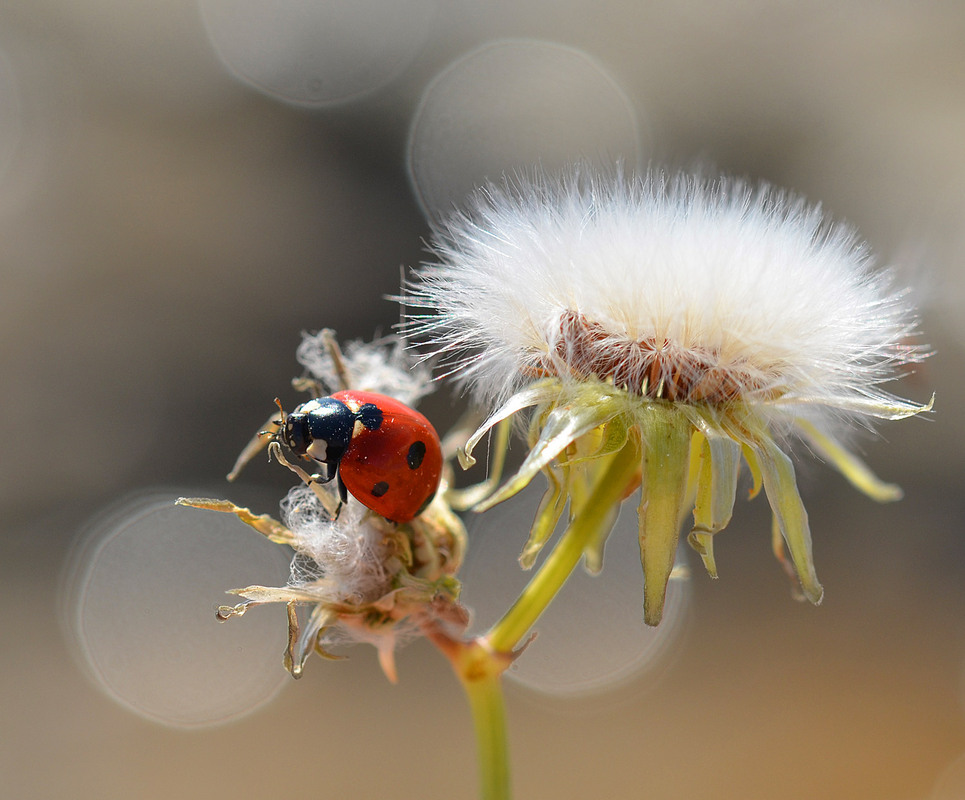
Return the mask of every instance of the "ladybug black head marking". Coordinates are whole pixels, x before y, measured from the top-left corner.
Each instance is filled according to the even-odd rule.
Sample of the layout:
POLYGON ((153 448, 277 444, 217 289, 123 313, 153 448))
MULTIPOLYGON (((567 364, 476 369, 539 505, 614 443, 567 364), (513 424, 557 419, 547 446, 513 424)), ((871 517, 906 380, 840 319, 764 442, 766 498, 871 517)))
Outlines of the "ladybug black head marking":
POLYGON ((383 412, 379 407, 372 403, 366 403, 361 405, 356 413, 356 418, 367 430, 377 430, 381 427, 383 420, 383 412))
POLYGON ((279 434, 281 439, 288 448, 298 455, 304 455, 312 442, 306 414, 296 411, 286 416, 284 427, 280 429, 279 434))
POLYGON ((286 417, 284 426, 278 433, 286 446, 299 456, 311 459, 327 467, 323 472, 324 480, 330 480, 334 475, 339 461, 351 441, 356 415, 343 403, 331 397, 324 397, 302 404, 286 417))

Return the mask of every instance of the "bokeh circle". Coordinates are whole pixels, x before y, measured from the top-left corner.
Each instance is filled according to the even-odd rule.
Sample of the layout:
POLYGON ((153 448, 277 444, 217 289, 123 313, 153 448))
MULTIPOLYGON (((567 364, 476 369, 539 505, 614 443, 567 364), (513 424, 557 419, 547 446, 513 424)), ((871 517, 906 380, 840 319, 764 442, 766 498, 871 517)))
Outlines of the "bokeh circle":
POLYGON ((233 602, 225 591, 256 583, 283 585, 288 577, 289 555, 230 515, 174 506, 177 494, 151 493, 128 500, 91 523, 70 558, 62 599, 63 619, 81 662, 97 685, 115 700, 146 719, 177 727, 197 727, 223 723, 252 711, 272 699, 287 678, 281 659, 286 627, 284 609, 259 608, 221 625, 216 619, 216 606, 233 602))
POLYGON ((535 168, 551 173, 578 161, 606 170, 619 163, 632 168, 638 166, 642 150, 637 112, 625 92, 599 62, 577 49, 545 41, 515 39, 492 42, 458 59, 434 78, 425 91, 410 128, 407 151, 408 171, 413 190, 427 216, 436 217, 459 205, 474 187, 535 168))
MULTIPOLYGON (((628 499, 606 544, 603 572, 592 577, 579 566, 535 626, 536 638, 506 673, 513 681, 542 694, 573 698, 611 691, 665 667, 673 650, 681 642, 690 600, 690 582, 682 578, 671 578, 663 620, 655 629, 643 623, 643 578, 640 560, 635 509, 638 497, 628 499)), ((469 522, 470 549, 463 579, 462 599, 473 612, 472 632, 482 634, 508 609, 534 573, 521 571, 517 559, 527 536, 540 495, 540 489, 533 486, 469 522)), ((541 558, 553 547, 555 539, 547 543, 541 558)))
POLYGON ((398 77, 419 53, 431 31, 439 0, 276 0, 270 4, 258 0, 199 0, 201 13, 210 42, 228 71, 245 83, 277 99, 305 106, 324 106, 347 102, 379 89, 398 77))

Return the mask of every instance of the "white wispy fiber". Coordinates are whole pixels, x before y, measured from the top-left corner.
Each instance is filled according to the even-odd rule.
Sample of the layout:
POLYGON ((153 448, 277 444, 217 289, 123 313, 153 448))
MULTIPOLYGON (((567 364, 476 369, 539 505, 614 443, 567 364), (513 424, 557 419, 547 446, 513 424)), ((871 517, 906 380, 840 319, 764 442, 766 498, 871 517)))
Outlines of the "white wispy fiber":
POLYGON ((660 377, 672 383, 675 373, 693 382, 710 369, 744 398, 819 405, 861 414, 867 403, 894 405, 895 399, 879 387, 897 365, 920 358, 923 350, 908 343, 917 328, 912 307, 890 271, 877 269, 870 250, 847 225, 831 223, 817 206, 768 185, 753 186, 741 180, 654 172, 642 177, 593 178, 576 170, 560 179, 541 178, 487 187, 476 194, 465 212, 457 213, 436 228, 430 247, 437 260, 419 269, 406 298, 411 309, 408 332, 423 341, 484 402, 502 401, 534 376, 552 374, 565 379, 574 368, 611 365, 622 351, 639 360, 658 350, 660 377), (575 324, 584 341, 567 342, 567 320, 575 324), (650 343, 642 350, 626 343, 650 343))
POLYGON ((296 352, 297 361, 331 393, 347 388, 343 383, 343 378, 347 379, 353 389, 388 395, 412 407, 433 388, 428 365, 419 362, 406 350, 404 341, 399 336, 388 336, 369 342, 354 340, 347 343, 338 352, 338 365, 332 348, 333 332, 325 330, 314 333, 304 333, 296 352), (344 369, 345 375, 339 375, 339 369, 344 369))
POLYGON ((401 567, 387 548, 383 530, 372 523, 372 516, 358 503, 344 505, 337 519, 332 519, 309 486, 299 486, 291 489, 281 504, 282 519, 291 532, 296 555, 292 563, 291 586, 312 588, 320 593, 319 597, 329 602, 359 605, 373 602, 389 592, 392 574, 401 567))

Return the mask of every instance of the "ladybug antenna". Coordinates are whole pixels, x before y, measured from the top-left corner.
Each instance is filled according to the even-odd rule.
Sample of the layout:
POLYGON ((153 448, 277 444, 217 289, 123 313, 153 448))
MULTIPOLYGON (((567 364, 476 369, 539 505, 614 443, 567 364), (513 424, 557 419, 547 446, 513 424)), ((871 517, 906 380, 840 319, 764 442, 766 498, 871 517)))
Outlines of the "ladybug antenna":
MULTIPOLYGON (((279 408, 280 416, 277 421, 273 420, 280 427, 284 427, 287 419, 287 415, 279 398, 277 396, 274 400, 275 405, 279 408)), ((274 431, 264 431, 261 433, 278 433, 277 429, 274 431)))
POLYGON ((259 440, 268 440, 262 447, 268 446, 273 442, 278 442, 282 441, 282 436, 286 426, 288 416, 283 407, 280 400, 277 396, 273 401, 278 408, 279 412, 278 417, 272 417, 269 421, 269 426, 258 433, 259 440))

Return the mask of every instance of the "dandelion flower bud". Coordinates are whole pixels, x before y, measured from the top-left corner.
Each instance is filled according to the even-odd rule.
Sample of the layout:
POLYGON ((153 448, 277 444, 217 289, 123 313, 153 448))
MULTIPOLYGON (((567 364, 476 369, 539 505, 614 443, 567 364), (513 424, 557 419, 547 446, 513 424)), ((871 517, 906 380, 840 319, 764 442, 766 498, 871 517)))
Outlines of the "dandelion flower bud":
POLYGON ((576 170, 558 180, 543 178, 481 190, 467 208, 437 227, 431 246, 437 260, 421 268, 409 288, 409 329, 479 401, 498 407, 466 446, 467 457, 486 430, 526 408, 532 409, 528 457, 516 475, 478 507, 484 509, 518 491, 540 471, 551 482, 521 560, 530 566, 569 500, 571 520, 590 513, 599 516, 598 532, 585 544, 586 565, 597 568, 614 513, 602 516, 596 508, 604 494, 613 508, 642 483, 639 536, 644 574, 644 616, 650 625, 659 622, 680 526, 690 510, 694 520, 689 539, 715 577, 712 537, 730 521, 740 464, 747 463, 757 490, 763 486, 773 511, 775 550, 811 602, 820 603, 823 591, 815 573, 807 518, 783 442, 788 435, 801 437, 863 491, 879 500, 897 499, 898 488, 881 482, 837 440, 842 421, 903 418, 931 408, 897 398, 881 388, 898 366, 924 357, 924 349, 907 343, 917 333, 913 309, 891 272, 876 269, 871 252, 849 227, 830 222, 818 208, 787 192, 734 180, 654 173, 641 177, 596 178, 576 170))

